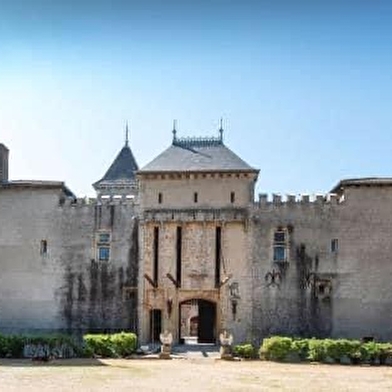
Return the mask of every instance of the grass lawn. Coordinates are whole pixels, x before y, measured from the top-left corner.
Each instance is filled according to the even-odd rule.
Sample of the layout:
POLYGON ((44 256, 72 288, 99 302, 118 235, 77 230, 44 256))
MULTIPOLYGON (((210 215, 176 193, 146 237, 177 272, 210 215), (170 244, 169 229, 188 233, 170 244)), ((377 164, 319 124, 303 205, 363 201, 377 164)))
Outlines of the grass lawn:
POLYGON ((102 360, 77 359, 73 360, 55 360, 48 363, 36 363, 29 360, 0 360, 0 392, 17 391, 98 391, 185 391, 302 391, 306 392, 317 391, 392 391, 392 367, 347 366, 312 364, 283 364, 256 361, 228 362, 205 359, 163 361, 159 360, 102 360))

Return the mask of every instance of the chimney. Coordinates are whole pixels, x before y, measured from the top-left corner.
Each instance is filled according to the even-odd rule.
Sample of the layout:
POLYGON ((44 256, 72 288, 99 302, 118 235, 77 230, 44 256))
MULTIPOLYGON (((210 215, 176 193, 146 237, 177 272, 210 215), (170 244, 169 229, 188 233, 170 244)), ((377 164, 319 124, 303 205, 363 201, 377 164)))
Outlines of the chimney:
POLYGON ((0 182, 7 182, 8 180, 8 163, 9 151, 7 147, 3 144, 0 143, 0 182))

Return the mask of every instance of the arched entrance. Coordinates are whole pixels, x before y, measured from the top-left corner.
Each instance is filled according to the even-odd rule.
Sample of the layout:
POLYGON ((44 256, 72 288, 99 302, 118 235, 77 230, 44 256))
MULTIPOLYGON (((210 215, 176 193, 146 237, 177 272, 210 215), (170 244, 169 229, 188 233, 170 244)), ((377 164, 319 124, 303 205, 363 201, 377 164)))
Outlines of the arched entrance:
POLYGON ((192 299, 181 302, 179 306, 179 330, 180 342, 189 344, 206 343, 215 343, 216 339, 216 303, 202 299, 192 299))

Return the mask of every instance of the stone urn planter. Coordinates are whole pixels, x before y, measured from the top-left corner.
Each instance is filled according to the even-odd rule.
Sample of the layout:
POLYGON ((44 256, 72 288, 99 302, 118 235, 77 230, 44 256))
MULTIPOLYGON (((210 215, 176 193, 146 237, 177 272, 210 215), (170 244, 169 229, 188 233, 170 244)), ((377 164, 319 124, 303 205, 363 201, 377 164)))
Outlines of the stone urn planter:
POLYGON ((228 333, 226 330, 224 332, 220 334, 220 345, 221 343, 220 351, 220 356, 222 360, 232 360, 233 358, 233 352, 232 348, 233 340, 233 335, 228 333))
POLYGON ((172 334, 166 330, 162 333, 160 335, 161 348, 161 352, 159 354, 159 358, 162 359, 171 359, 171 350, 172 346, 173 338, 172 334))

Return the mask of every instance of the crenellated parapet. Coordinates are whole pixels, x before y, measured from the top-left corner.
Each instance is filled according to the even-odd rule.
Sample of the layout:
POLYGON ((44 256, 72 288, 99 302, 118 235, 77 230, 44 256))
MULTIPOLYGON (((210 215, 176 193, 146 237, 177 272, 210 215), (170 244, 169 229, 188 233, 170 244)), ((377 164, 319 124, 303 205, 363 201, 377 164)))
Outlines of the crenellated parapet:
POLYGON ((342 204, 344 200, 336 194, 332 193, 327 194, 318 194, 314 195, 304 194, 299 195, 289 194, 283 196, 279 194, 274 194, 270 195, 266 194, 259 194, 259 200, 254 204, 256 208, 264 209, 267 208, 277 208, 281 207, 286 208, 294 207, 319 206, 334 206, 342 204))
POLYGON ((74 208, 83 207, 108 206, 117 205, 136 206, 137 202, 136 198, 132 195, 118 195, 120 196, 115 196, 92 198, 87 197, 79 198, 69 198, 60 200, 59 205, 64 208, 69 207, 74 208))

